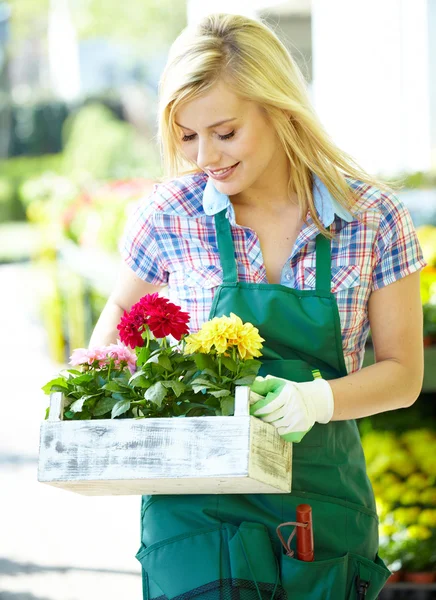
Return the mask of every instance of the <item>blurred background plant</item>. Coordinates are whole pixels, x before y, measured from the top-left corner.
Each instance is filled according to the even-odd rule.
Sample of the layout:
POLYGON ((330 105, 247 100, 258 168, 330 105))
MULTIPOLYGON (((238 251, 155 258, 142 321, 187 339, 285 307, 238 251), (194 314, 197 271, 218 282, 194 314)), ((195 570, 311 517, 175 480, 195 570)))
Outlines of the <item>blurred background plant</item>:
POLYGON ((388 432, 369 428, 361 437, 368 468, 368 474, 373 485, 380 522, 380 555, 393 571, 405 570, 409 572, 424 571, 436 572, 436 462, 434 458, 436 454, 436 433, 428 428, 412 429, 402 432, 388 432))

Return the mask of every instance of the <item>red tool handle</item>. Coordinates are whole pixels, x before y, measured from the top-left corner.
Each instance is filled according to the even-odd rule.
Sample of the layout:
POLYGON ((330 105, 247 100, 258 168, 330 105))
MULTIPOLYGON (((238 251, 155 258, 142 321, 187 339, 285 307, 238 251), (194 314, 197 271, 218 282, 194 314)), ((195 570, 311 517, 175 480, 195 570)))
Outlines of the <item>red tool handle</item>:
POLYGON ((296 552, 296 558, 302 561, 309 562, 314 561, 314 544, 313 537, 312 514, 311 506, 307 504, 301 504, 296 507, 296 521, 299 523, 304 523, 308 525, 305 527, 297 527, 296 540, 297 551, 296 552))

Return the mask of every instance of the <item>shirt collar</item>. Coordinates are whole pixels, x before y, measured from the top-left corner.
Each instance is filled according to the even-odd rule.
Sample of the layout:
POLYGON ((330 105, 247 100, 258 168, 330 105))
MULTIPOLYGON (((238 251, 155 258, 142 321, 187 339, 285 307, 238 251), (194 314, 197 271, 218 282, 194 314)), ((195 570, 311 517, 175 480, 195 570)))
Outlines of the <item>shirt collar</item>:
MULTIPOLYGON (((313 194, 315 207, 319 215, 321 221, 325 227, 330 226, 334 220, 335 214, 347 222, 351 222, 354 217, 333 198, 326 187, 315 174, 313 177, 313 194)), ((211 216, 216 214, 231 205, 229 197, 216 189, 211 178, 209 176, 203 194, 203 208, 206 215, 211 216)))

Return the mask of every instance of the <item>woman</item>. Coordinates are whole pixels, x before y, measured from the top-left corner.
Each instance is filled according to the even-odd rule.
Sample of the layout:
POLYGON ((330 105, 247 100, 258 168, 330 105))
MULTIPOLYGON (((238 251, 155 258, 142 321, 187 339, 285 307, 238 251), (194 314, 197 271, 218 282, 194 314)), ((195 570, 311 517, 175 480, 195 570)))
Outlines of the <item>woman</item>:
POLYGON ((377 515, 354 419, 411 405, 420 393, 423 375, 422 318, 418 272, 425 264, 408 211, 390 190, 364 172, 326 136, 309 102, 302 75, 278 38, 263 24, 241 16, 217 14, 184 31, 173 45, 160 84, 160 135, 166 169, 172 178, 155 186, 152 195, 141 202, 129 222, 122 247, 123 262, 120 277, 93 333, 91 344, 114 342, 120 315, 141 297, 168 285, 169 298, 191 314, 190 330, 195 332, 206 319, 233 312, 256 325, 265 341, 261 377, 252 387, 252 414, 273 423, 285 440, 294 441, 293 490, 291 494, 143 496, 141 516, 141 548, 137 555, 143 567, 143 598, 218 598, 221 593, 250 598, 335 599, 376 598, 389 573, 377 555, 377 515), (309 502, 313 513, 315 562, 301 562, 284 551, 276 530, 280 524, 295 521, 295 506, 309 502), (361 369, 369 326, 376 352, 377 364, 361 369))

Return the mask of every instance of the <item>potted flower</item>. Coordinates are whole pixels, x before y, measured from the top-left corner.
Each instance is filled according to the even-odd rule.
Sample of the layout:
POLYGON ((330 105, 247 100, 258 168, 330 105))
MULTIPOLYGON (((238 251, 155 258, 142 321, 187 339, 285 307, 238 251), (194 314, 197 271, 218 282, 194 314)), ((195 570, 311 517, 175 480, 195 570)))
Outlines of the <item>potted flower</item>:
POLYGON ((271 425, 248 415, 248 386, 254 381, 261 363, 255 359, 261 355, 262 339, 255 327, 232 314, 207 321, 198 333, 189 335, 188 326, 189 315, 165 298, 154 294, 145 296, 123 315, 118 326, 120 342, 104 347, 75 350, 71 358, 72 368, 64 371, 44 386, 44 392, 51 394, 51 402, 41 429, 39 481, 87 494, 158 493, 188 493, 197 478, 195 493, 239 490, 254 493, 264 491, 290 491, 291 445, 284 442, 271 425), (272 463, 267 467, 259 456, 267 445, 272 463))
POLYGON ((417 583, 432 583, 435 579, 436 574, 435 570, 436 566, 436 553, 435 532, 426 526, 417 524, 409 526, 404 533, 403 545, 403 566, 405 571, 404 578, 407 581, 417 583))

